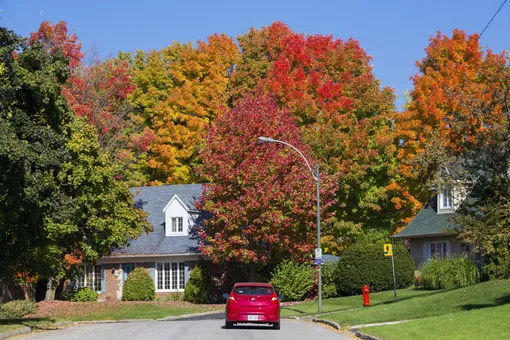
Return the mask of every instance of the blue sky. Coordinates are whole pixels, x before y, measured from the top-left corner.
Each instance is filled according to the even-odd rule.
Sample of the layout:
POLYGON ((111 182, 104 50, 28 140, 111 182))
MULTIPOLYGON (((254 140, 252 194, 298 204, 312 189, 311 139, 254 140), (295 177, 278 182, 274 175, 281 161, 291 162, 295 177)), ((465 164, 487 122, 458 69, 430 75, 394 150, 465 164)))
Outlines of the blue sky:
MULTIPOLYGON (((203 40, 209 35, 222 32, 234 38, 247 32, 250 27, 260 28, 278 20, 285 22, 295 31, 310 34, 329 34, 345 40, 351 37, 358 40, 367 53, 373 57, 374 73, 383 86, 392 86, 399 97, 396 104, 400 107, 404 102, 402 93, 413 88, 409 78, 416 72, 415 61, 422 58, 430 36, 436 34, 437 29, 450 36, 454 28, 464 29, 469 33, 481 32, 504 0, 434 0, 422 1, 386 0, 344 1, 340 0, 290 1, 265 0, 245 1, 196 1, 147 0, 143 1, 97 0, 78 1, 50 0, 0 0, 0 25, 26 36, 37 29, 42 19, 55 23, 61 20, 67 21, 69 30, 77 34, 86 53, 94 45, 100 56, 114 55, 119 51, 159 49, 176 41, 183 42, 203 40)), ((481 38, 482 46, 489 47, 497 53, 510 48, 510 1, 504 6, 481 38)))

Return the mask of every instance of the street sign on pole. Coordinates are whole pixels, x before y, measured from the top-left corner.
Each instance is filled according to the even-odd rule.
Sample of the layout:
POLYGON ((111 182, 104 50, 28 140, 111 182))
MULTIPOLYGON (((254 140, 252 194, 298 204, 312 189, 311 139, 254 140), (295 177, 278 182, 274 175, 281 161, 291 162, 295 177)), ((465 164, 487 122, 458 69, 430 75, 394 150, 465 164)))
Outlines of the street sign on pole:
POLYGON ((392 248, 392 244, 384 244, 384 256, 391 256, 393 255, 392 248))
POLYGON ((322 259, 322 249, 320 248, 316 248, 315 251, 315 259, 322 259))
POLYGON ((396 281, 394 263, 394 259, 392 249, 392 244, 384 244, 384 249, 383 247, 384 255, 385 257, 391 256, 392 264, 393 279, 394 293, 394 300, 396 300, 396 281))

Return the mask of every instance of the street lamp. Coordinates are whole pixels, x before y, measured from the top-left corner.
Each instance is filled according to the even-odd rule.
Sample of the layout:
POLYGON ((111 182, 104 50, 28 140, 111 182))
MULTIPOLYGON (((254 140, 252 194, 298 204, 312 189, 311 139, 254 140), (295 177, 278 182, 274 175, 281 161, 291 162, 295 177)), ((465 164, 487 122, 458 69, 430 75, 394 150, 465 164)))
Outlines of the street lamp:
POLYGON ((317 261, 318 269, 318 312, 322 312, 322 287, 321 266, 322 254, 321 250, 320 231, 320 185, 319 170, 319 166, 320 165, 316 164, 316 170, 315 175, 308 161, 304 155, 297 148, 290 144, 282 141, 273 139, 268 137, 258 137, 257 139, 259 143, 278 143, 283 144, 291 148, 297 152, 301 156, 305 162, 313 178, 316 183, 317 207, 317 248, 315 257, 317 261))

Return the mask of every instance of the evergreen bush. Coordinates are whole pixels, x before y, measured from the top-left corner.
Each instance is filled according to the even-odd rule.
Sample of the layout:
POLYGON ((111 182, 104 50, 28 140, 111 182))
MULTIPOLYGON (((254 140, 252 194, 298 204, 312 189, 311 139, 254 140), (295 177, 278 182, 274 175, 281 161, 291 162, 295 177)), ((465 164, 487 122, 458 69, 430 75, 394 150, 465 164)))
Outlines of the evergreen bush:
POLYGON ((422 289, 431 290, 452 289, 472 285, 479 282, 480 278, 480 273, 475 263, 465 255, 455 255, 443 259, 437 258, 432 258, 421 266, 419 270, 419 280, 416 282, 416 286, 422 289))
POLYGON ((191 272, 189 279, 184 290, 184 300, 193 303, 199 303, 201 304, 215 302, 218 300, 215 292, 216 288, 215 284, 213 280, 214 275, 211 268, 212 263, 204 261, 200 261, 191 272))
MULTIPOLYGON (((362 285, 368 285, 372 293, 393 289, 393 283, 392 262, 391 257, 384 256, 382 243, 377 244, 363 243, 356 243, 348 248, 341 256, 338 262, 336 278, 336 285, 338 293, 342 295, 351 295, 360 294, 362 285)), ((402 244, 394 244, 393 249, 396 283, 397 288, 404 288, 409 286, 413 283, 414 269, 414 263, 407 249, 402 244)))
POLYGON ((155 299, 155 287, 154 283, 149 274, 144 268, 139 267, 134 269, 128 276, 124 284, 122 295, 122 301, 151 301, 155 299))
POLYGON ((185 288, 184 295, 184 300, 197 304, 202 304, 209 303, 212 298, 211 288, 212 286, 211 277, 208 273, 206 265, 202 263, 198 263, 193 269, 191 273, 188 281, 185 288))
POLYGON ((321 270, 322 270, 321 276, 322 274, 322 298, 332 298, 338 296, 336 284, 336 280, 337 266, 338 261, 333 260, 329 261, 323 263, 321 270))
POLYGON ((273 286, 278 294, 283 294, 286 301, 299 301, 304 299, 311 291, 314 284, 314 269, 310 264, 304 263, 299 264, 288 260, 285 260, 277 265, 272 274, 272 277, 270 282, 273 286))
POLYGON ((19 319, 27 315, 35 313, 38 309, 38 305, 34 302, 29 300, 15 300, 4 304, 0 304, 0 319, 19 319))

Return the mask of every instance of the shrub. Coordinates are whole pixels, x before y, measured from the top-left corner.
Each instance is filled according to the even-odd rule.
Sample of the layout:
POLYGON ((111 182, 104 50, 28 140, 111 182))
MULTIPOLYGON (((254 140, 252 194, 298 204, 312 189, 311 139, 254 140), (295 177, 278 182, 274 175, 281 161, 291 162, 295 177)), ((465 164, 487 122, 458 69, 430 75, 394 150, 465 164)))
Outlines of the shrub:
POLYGON ((19 319, 27 315, 35 313, 38 309, 38 305, 34 302, 29 300, 16 300, 0 305, 0 319, 19 319))
POLYGON ((155 299, 155 288, 154 283, 149 274, 144 268, 135 268, 128 276, 124 284, 122 298, 123 301, 151 301, 155 299))
POLYGON ((88 287, 85 288, 81 288, 71 297, 70 301, 75 302, 83 302, 96 301, 99 294, 92 289, 88 287))
POLYGON ((480 275, 476 264, 465 255, 459 256, 455 255, 444 259, 433 258, 421 266, 419 270, 420 274, 418 286, 423 289, 430 290, 449 289, 462 287, 472 285, 480 281, 480 275))
POLYGON ((66 301, 72 301, 73 297, 76 295, 76 291, 69 289, 68 290, 64 290, 61 294, 60 299, 66 301))
POLYGON ((165 299, 167 301, 183 301, 184 299, 184 293, 180 292, 175 292, 177 293, 172 293, 166 296, 165 299))
POLYGON ((328 261, 323 264, 321 269, 322 271, 321 276, 322 274, 322 294, 323 298, 332 298, 338 296, 336 284, 337 261, 328 261))
POLYGON ((284 299, 288 301, 296 301, 303 300, 311 290, 314 284, 314 268, 306 263, 299 264, 288 260, 285 260, 276 266, 276 267, 272 274, 272 278, 270 282, 278 293, 284 295, 284 299))
MULTIPOLYGON (((360 294, 362 285, 368 285, 371 291, 375 292, 393 289, 393 283, 392 264, 391 257, 385 257, 383 253, 383 243, 377 244, 357 243, 348 248, 339 259, 337 268, 336 283, 338 293, 342 295, 349 295, 360 294)), ((396 243, 393 247, 395 274, 397 288, 404 288, 409 286, 413 283, 414 265, 412 258, 404 246, 396 243)))
POLYGON ((485 266, 482 268, 483 272, 483 280, 494 279, 506 279, 510 278, 510 251, 501 247, 495 247, 494 252, 488 254, 484 254, 484 260, 485 266))
POLYGON ((208 273, 208 271, 205 264, 197 264, 192 271, 189 279, 186 285, 184 293, 184 300, 194 303, 199 304, 204 304, 210 302, 212 297, 211 288, 211 277, 208 273))

